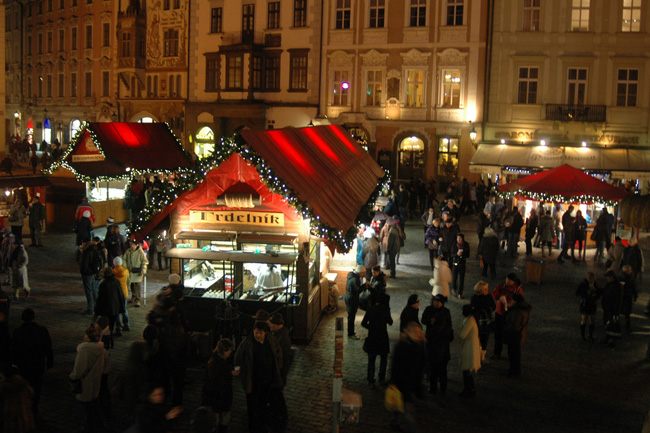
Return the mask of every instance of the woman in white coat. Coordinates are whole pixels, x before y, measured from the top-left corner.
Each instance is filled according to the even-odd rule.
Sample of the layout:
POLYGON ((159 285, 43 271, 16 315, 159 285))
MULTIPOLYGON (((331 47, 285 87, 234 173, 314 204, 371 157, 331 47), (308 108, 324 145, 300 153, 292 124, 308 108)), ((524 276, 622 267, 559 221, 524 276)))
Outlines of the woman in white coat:
POLYGON ((470 305, 464 305, 462 309, 462 314, 464 318, 459 336, 461 340, 460 363, 463 374, 464 389, 460 394, 461 397, 471 397, 475 395, 475 387, 473 373, 477 372, 481 366, 481 349, 479 339, 478 326, 473 314, 473 307, 470 305))
POLYGON ((439 256, 434 262, 433 278, 428 281, 433 287, 432 292, 432 296, 441 295, 448 299, 450 291, 449 285, 452 279, 451 271, 447 262, 443 256, 439 256))

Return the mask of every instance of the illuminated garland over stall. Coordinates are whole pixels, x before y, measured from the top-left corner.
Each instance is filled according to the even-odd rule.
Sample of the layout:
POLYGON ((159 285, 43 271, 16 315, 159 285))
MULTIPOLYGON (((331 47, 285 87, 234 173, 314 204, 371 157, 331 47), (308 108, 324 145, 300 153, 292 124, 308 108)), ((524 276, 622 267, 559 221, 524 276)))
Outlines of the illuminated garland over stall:
MULTIPOLYGON (((339 246, 341 252, 345 253, 351 249, 357 233, 356 227, 350 227, 345 233, 322 222, 306 202, 299 199, 296 192, 286 184, 262 158, 259 154, 250 149, 240 134, 234 136, 221 139, 221 146, 216 146, 212 154, 196 161, 194 168, 181 172, 172 186, 162 189, 159 195, 157 203, 146 206, 131 223, 127 230, 127 234, 137 232, 143 229, 147 224, 161 209, 170 204, 183 193, 193 189, 205 179, 209 171, 226 161, 233 153, 237 153, 256 168, 263 182, 271 192, 281 195, 289 206, 295 209, 304 219, 309 219, 313 234, 339 246)), ((382 189, 390 180, 387 173, 378 183, 377 187, 362 208, 356 218, 356 225, 371 222, 373 206, 382 189)))
MULTIPOLYGON (((89 127, 87 122, 83 122, 73 138, 65 153, 58 160, 53 162, 43 173, 50 175, 60 167, 67 169, 74 174, 77 180, 84 182, 105 182, 125 180, 131 182, 133 178, 147 174, 152 171, 148 169, 125 169, 125 174, 110 176, 96 176, 92 177, 80 173, 71 166, 66 160, 76 147, 71 143, 77 143, 78 139, 87 131, 100 154, 106 158, 112 159, 105 154, 101 146, 101 143, 93 130, 89 127)), ((179 176, 194 169, 190 168, 178 168, 173 170, 165 169, 157 169, 156 172, 166 174, 175 174, 179 176)), ((185 154, 189 161, 193 158, 183 147, 181 142, 172 131, 167 123, 163 122, 169 130, 170 133, 174 138, 179 147, 185 154)), ((118 161, 113 160, 114 162, 119 163, 118 161)))
POLYGON ((532 192, 521 190, 515 190, 513 191, 504 191, 506 192, 497 191, 496 194, 505 199, 510 199, 523 197, 523 198, 540 202, 565 203, 593 203, 602 204, 608 206, 615 206, 620 202, 601 198, 603 197, 588 195, 589 194, 566 196, 532 192))

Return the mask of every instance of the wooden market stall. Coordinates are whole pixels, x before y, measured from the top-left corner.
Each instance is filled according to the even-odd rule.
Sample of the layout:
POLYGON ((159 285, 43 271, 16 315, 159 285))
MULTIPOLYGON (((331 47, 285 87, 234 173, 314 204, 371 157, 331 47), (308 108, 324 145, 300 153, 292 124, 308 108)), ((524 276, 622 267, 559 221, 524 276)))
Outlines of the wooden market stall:
POLYGON ((199 160, 193 169, 180 175, 172 189, 164 194, 157 205, 145 209, 132 223, 131 234, 142 240, 161 221, 169 216, 173 247, 167 254, 172 263, 171 270, 180 274, 186 290, 184 307, 188 313, 191 329, 198 331, 216 330, 217 334, 236 335, 245 318, 250 320, 258 309, 282 313, 295 341, 306 342, 310 340, 326 305, 329 293, 321 281, 321 249, 346 252, 353 243, 359 218, 370 217, 371 205, 380 190, 385 173, 342 127, 335 126, 319 126, 310 128, 243 132, 231 139, 224 140, 211 157, 199 160))

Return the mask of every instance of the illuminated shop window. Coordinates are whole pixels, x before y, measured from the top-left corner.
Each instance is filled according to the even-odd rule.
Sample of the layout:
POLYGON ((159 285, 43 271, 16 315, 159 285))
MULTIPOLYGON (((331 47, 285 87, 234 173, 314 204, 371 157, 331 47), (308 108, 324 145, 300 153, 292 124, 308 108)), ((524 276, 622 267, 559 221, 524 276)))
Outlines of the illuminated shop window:
POLYGON ((198 157, 206 157, 210 155, 214 150, 215 146, 215 142, 214 133, 210 127, 204 126, 197 132, 195 137, 196 141, 195 152, 198 157))

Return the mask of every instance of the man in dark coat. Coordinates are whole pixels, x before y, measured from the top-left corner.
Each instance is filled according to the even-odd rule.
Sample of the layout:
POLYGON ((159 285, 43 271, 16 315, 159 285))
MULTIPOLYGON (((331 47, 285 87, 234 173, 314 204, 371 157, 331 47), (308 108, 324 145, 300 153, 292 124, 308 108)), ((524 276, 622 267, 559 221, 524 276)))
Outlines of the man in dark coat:
POLYGON ((479 240, 479 244, 483 237, 485 229, 490 225, 490 214, 489 210, 484 209, 478 213, 477 220, 477 224, 476 229, 479 240))
POLYGON ((359 307, 359 296, 362 291, 367 288, 368 282, 364 285, 361 282, 361 277, 365 274, 366 270, 363 265, 357 265, 354 271, 350 272, 347 277, 345 301, 348 314, 348 322, 347 326, 348 334, 348 338, 358 340, 359 338, 355 333, 355 320, 357 311, 359 307))
POLYGON ((109 328, 112 335, 121 336, 121 329, 115 329, 115 325, 118 315, 124 312, 125 308, 125 302, 123 292, 120 283, 115 279, 112 268, 106 266, 102 272, 104 280, 99 284, 98 295, 94 311, 96 316, 106 316, 109 320, 109 328))
POLYGON ((87 301, 87 314, 93 314, 95 311, 95 305, 98 294, 98 279, 97 279, 102 268, 102 259, 95 242, 87 241, 80 248, 80 272, 82 277, 82 281, 87 301))
POLYGON ((507 216, 506 214, 505 227, 505 231, 507 238, 507 255, 511 257, 517 257, 517 251, 520 233, 524 223, 523 219, 516 205, 507 216))
POLYGON ((281 374, 283 385, 285 386, 289 369, 293 360, 292 341, 289 330, 284 324, 284 319, 281 313, 274 313, 269 320, 269 326, 272 333, 278 342, 282 352, 282 363, 281 374))
POLYGON ((394 412, 390 423, 392 427, 400 428, 404 431, 417 431, 414 401, 414 397, 422 398, 421 385, 424 373, 425 361, 425 353, 424 346, 425 338, 420 324, 411 321, 403 331, 401 337, 394 350, 392 360, 390 386, 395 386, 402 394, 404 405, 404 414, 394 412))
POLYGON ((514 303, 509 309, 505 319, 506 320, 504 334, 505 341, 508 346, 509 370, 508 376, 519 376, 521 373, 521 347, 526 341, 527 327, 532 306, 525 301, 523 295, 516 293, 511 297, 514 303))
POLYGON ((13 332, 13 341, 12 354, 13 362, 18 368, 21 374, 27 381, 33 389, 33 410, 36 417, 40 396, 41 388, 45 371, 53 366, 53 357, 52 344, 48 330, 44 326, 38 325, 35 321, 35 312, 30 308, 26 308, 22 313, 23 324, 13 332))
POLYGON ((487 277, 488 266, 490 270, 490 278, 496 278, 496 264, 499 248, 499 241, 495 232, 491 227, 486 227, 483 238, 479 244, 478 249, 478 253, 483 263, 482 276, 487 277))
POLYGON ((464 238, 464 234, 458 233, 455 245, 452 246, 451 253, 451 262, 450 262, 452 274, 452 294, 460 299, 463 299, 463 294, 466 269, 466 262, 470 255, 470 247, 464 238))
POLYGON ((43 246, 42 241, 42 233, 41 235, 43 221, 45 220, 45 209, 43 205, 40 201, 40 195, 36 194, 34 197, 28 211, 29 217, 29 225, 31 237, 31 246, 39 247, 43 246))
POLYGON ((441 394, 444 398, 447 388, 447 365, 450 359, 450 344, 454 337, 453 333, 451 315, 449 310, 444 306, 445 296, 438 294, 432 298, 432 304, 425 309, 422 316, 422 322, 426 329, 426 347, 430 370, 430 384, 429 393, 433 394, 437 394, 437 387, 439 381, 441 394))
POLYGON ((387 367, 387 362, 389 350, 389 339, 387 331, 387 326, 392 325, 393 321, 391 314, 389 305, 390 297, 386 293, 381 293, 375 298, 375 302, 367 311, 361 323, 363 327, 368 329, 368 337, 365 339, 363 349, 368 355, 368 360, 367 379, 370 386, 374 388, 375 382, 375 367, 376 357, 380 356, 380 364, 378 378, 382 386, 385 382, 387 367))
POLYGON ((618 316, 620 314, 623 297, 623 288, 618 279, 614 271, 610 270, 604 274, 607 282, 602 292, 601 304, 603 309, 603 321, 605 325, 605 339, 603 343, 614 347, 615 339, 619 337, 621 332, 618 316))
POLYGON ((457 240, 457 236, 460 230, 452 217, 445 220, 444 228, 441 224, 439 231, 439 235, 442 237, 441 250, 442 255, 444 256, 446 261, 451 262, 452 253, 451 251, 457 240))
POLYGON ((623 256, 621 262, 621 268, 626 265, 631 266, 632 270, 631 278, 635 281, 637 280, 639 274, 643 272, 644 268, 644 261, 642 252, 638 245, 636 239, 631 239, 628 245, 623 252, 623 256))
POLYGON ((563 258, 570 258, 574 261, 576 259, 572 256, 570 257, 567 253, 568 249, 574 244, 575 240, 575 232, 574 228, 575 218, 572 214, 574 209, 573 205, 570 205, 566 212, 562 216, 562 223, 564 234, 564 241, 562 246, 562 250, 557 260, 560 264, 564 262, 563 258))

